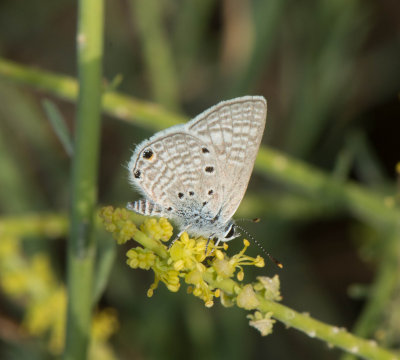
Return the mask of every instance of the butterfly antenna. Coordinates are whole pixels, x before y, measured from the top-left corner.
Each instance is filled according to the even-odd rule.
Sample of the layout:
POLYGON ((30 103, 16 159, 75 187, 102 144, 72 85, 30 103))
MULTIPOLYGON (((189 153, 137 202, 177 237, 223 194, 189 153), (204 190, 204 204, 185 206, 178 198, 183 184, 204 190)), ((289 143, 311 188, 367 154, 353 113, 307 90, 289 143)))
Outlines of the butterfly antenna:
POLYGON ((269 253, 268 253, 262 245, 248 232, 243 228, 237 225, 235 226, 238 228, 245 234, 255 243, 256 243, 259 248, 263 251, 276 266, 282 269, 283 268, 283 264, 275 258, 269 253))
POLYGON ((261 219, 259 218, 255 218, 251 219, 247 218, 238 218, 240 219, 235 219, 235 222, 250 222, 257 223, 261 221, 261 219))

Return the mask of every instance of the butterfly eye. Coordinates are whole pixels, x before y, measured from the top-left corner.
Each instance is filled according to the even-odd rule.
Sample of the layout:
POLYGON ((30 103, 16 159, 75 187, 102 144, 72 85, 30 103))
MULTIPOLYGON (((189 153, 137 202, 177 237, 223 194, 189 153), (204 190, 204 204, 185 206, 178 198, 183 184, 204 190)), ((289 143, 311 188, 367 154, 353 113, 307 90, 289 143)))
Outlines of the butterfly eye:
POLYGON ((232 224, 229 229, 229 230, 225 236, 226 239, 229 239, 233 237, 235 233, 235 226, 232 224))

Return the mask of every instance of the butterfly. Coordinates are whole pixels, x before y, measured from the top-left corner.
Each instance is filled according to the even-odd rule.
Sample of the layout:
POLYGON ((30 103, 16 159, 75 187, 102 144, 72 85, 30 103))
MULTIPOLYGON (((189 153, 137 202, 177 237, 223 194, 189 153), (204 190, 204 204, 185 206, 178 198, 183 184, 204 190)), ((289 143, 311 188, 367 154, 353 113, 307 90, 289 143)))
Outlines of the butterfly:
POLYGON ((157 133, 137 146, 128 164, 129 178, 132 185, 144 195, 144 199, 128 203, 127 209, 143 215, 164 217, 170 219, 179 226, 180 234, 185 231, 196 237, 200 236, 217 241, 229 241, 241 235, 232 217, 238 208, 247 188, 263 134, 266 120, 267 104, 263 96, 245 96, 221 102, 200 114, 187 123, 174 126, 157 133))

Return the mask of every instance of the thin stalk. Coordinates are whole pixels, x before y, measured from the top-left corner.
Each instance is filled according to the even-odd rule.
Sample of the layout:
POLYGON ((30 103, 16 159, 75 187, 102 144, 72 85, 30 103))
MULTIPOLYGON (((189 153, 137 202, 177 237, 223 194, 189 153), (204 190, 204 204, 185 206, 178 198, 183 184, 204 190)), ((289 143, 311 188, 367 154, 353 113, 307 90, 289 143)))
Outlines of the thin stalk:
MULTIPOLYGON (((272 317, 286 325, 288 327, 292 327, 306 334, 311 337, 324 341, 331 347, 337 347, 358 357, 374 360, 399 360, 400 358, 394 353, 389 350, 379 346, 375 341, 361 338, 350 333, 346 329, 324 323, 313 318, 308 313, 300 313, 284 305, 267 299, 258 293, 257 297, 258 305, 256 305, 255 310, 259 310, 265 313, 272 312, 272 317)), ((245 285, 228 278, 219 280, 217 276, 211 272, 205 271, 202 275, 204 280, 209 284, 211 288, 218 288, 234 298, 238 295, 236 289, 243 288, 245 285)), ((145 248, 150 249, 163 259, 167 259, 169 255, 165 250, 165 246, 156 241, 142 232, 138 230, 134 234, 133 238, 145 248)))
POLYGON ((164 3, 153 0, 146 1, 140 0, 130 0, 131 14, 137 28, 140 39, 143 46, 144 61, 150 82, 153 95, 156 102, 161 104, 167 108, 177 110, 179 109, 179 86, 172 52, 169 39, 167 35, 163 20, 164 3))
POLYGON ((279 152, 269 148, 261 147, 255 164, 255 168, 262 173, 284 184, 297 188, 304 193, 308 194, 311 198, 326 205, 340 207, 345 209, 357 218, 380 229, 389 227, 396 226, 400 217, 400 209, 389 202, 385 202, 383 195, 363 186, 357 184, 351 181, 343 182, 335 179, 323 172, 309 165, 302 161, 286 156, 279 152))
MULTIPOLYGON (((399 243, 400 233, 398 229, 386 237, 384 252, 382 256, 384 260, 380 262, 376 276, 368 294, 367 299, 368 301, 365 306, 352 331, 356 336, 369 337, 373 337, 374 333, 377 329, 377 325, 381 327, 384 322, 383 317, 393 316, 393 314, 388 315, 388 304, 391 298, 396 295, 393 293, 400 282, 400 272, 399 274, 400 263, 398 254, 400 254, 400 241, 399 243)), ((347 354, 340 360, 351 360, 355 357, 347 354)))
POLYGON ((72 167, 72 197, 70 217, 71 221, 70 235, 68 245, 68 298, 66 347, 64 354, 64 360, 75 360, 86 359, 90 337, 93 294, 93 277, 96 245, 93 234, 95 207, 97 199, 97 181, 100 135, 101 94, 102 59, 103 47, 103 23, 104 1, 100 0, 80 0, 78 7, 77 54, 79 85, 79 89, 75 134, 75 146, 72 167))
POLYGON ((207 29, 210 25, 211 19, 218 1, 212 0, 203 0, 199 1, 185 0, 180 4, 180 10, 177 14, 176 22, 173 35, 175 52, 174 57, 177 63, 177 69, 181 85, 192 84, 192 72, 194 67, 198 65, 199 59, 204 64, 203 55, 201 51, 207 38, 207 29))
MULTIPOLYGON (((164 128, 187 121, 186 117, 173 112, 168 111, 153 102, 148 102, 135 99, 119 92, 112 91, 108 91, 103 94, 102 106, 104 111, 110 115, 129 122, 134 123, 144 128, 152 130, 164 128)), ((9 81, 32 86, 33 88, 47 92, 52 95, 75 103, 78 95, 78 83, 73 77, 62 75, 47 71, 21 65, 11 61, 0 58, 0 80, 4 79, 9 81)))
POLYGON ((16 237, 37 237, 58 238, 62 236, 65 236, 68 230, 68 220, 64 214, 42 213, 40 214, 35 213, 21 216, 6 216, 0 217, 0 237, 5 237, 9 236, 16 237))
MULTIPOLYGON (((45 209, 48 203, 35 178, 32 166, 29 162, 32 158, 32 154, 27 155, 33 150, 36 161, 35 166, 45 172, 50 170, 57 174, 61 173, 57 167, 57 161, 51 162, 51 155, 48 150, 49 146, 49 139, 45 135, 43 118, 31 96, 12 84, 1 82, 0 87, 0 185, 0 209, 1 213, 21 214, 26 211, 41 210, 45 209)), ((56 176, 49 179, 49 185, 55 180, 56 176)))
POLYGON ((255 84, 259 79, 260 75, 268 65, 277 39, 276 35, 276 31, 282 19, 286 6, 287 1, 277 0, 264 1, 254 2, 253 17, 255 36, 255 41, 251 56, 248 60, 243 69, 237 76, 231 74, 234 80, 230 86, 228 92, 229 96, 236 96, 239 94, 252 93, 255 84))
MULTIPOLYGON (((255 166, 258 172, 278 180, 281 184, 294 187, 307 194, 314 200, 329 206, 343 206, 360 219, 374 225, 397 225, 400 217, 400 208, 385 203, 383 195, 353 182, 343 182, 331 178, 330 174, 325 173, 310 165, 267 147, 261 146, 255 166)), ((103 95, 103 109, 106 113, 126 122, 155 131, 180 123, 188 121, 188 118, 166 110, 153 103, 141 101, 117 92, 109 92, 103 95)), ((72 101, 76 101, 77 93, 77 83, 73 78, 27 67, 0 58, 0 77, 34 87, 48 92, 53 95, 72 101)))
POLYGON ((331 347, 337 347, 360 358, 382 360, 398 360, 399 358, 396 354, 384 348, 378 346, 375 341, 363 339, 352 334, 345 329, 329 325, 312 318, 307 314, 297 312, 281 304, 258 297, 260 302, 259 309, 265 312, 272 312, 274 318, 285 324, 286 326, 291 327, 303 332, 312 338, 317 338, 327 343, 331 347))

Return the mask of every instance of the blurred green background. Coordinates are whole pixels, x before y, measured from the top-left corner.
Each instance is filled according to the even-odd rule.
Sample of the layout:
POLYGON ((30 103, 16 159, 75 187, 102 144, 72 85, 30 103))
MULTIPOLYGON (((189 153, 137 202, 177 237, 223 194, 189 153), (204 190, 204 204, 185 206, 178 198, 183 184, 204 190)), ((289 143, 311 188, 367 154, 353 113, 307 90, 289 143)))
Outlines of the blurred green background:
MULTIPOLYGON (((151 101, 172 112, 192 117, 219 101, 242 95, 264 95, 268 101, 268 113, 264 144, 319 168, 339 182, 356 181, 384 199, 389 207, 398 202, 399 187, 395 167, 400 158, 400 21, 400 2, 393 0, 368 1, 329 0, 148 0, 106 1, 106 19, 104 69, 105 85, 140 100, 151 101)), ((327 199, 308 196, 300 190, 265 177, 255 171, 237 217, 262 217, 259 224, 245 223, 246 229, 286 266, 278 271, 270 262, 265 269, 246 273, 245 281, 279 272, 284 304, 305 312, 322 321, 357 330, 363 336, 375 338, 387 347, 400 347, 400 250, 386 245, 400 242, 399 233, 363 222, 327 199), (379 301, 370 301, 374 291, 382 295, 379 301)), ((58 353, 48 345, 52 330, 34 336, 29 324, 33 298, 40 303, 33 270, 29 279, 26 274, 40 256, 47 257, 52 278, 46 284, 64 282, 66 233, 62 215, 68 210, 70 159, 54 131, 43 106, 44 98, 55 103, 70 129, 74 128, 75 105, 28 86, 19 85, 0 73, 0 236, 0 359, 47 359, 58 353), (23 285, 15 291, 16 278, 10 277, 10 266, 23 285), (29 220, 38 226, 29 228, 29 220)), ((125 249, 113 247, 109 236, 99 232, 98 236, 112 269, 97 311, 111 308, 119 324, 108 342, 109 349, 95 358, 113 359, 340 359, 342 352, 277 323, 273 334, 265 338, 249 326, 243 310, 216 305, 207 310, 201 301, 184 293, 171 294, 161 285, 150 300, 145 294, 153 276, 145 271, 133 271, 125 266, 125 249)), ((0 4, 0 57, 23 65, 75 77, 76 2, 64 0, 39 2, 2 0, 0 4)), ((153 133, 149 130, 103 115, 99 199, 102 205, 122 206, 139 196, 129 187, 125 166, 135 145, 153 133)), ((260 250, 253 246, 248 251, 255 256, 260 250)), ((229 251, 241 248, 240 240, 229 251)))

